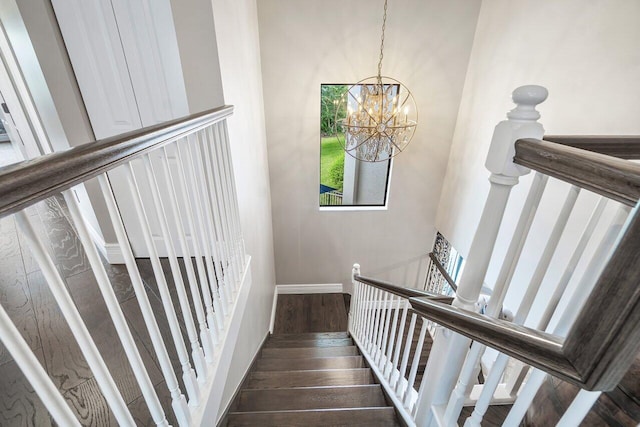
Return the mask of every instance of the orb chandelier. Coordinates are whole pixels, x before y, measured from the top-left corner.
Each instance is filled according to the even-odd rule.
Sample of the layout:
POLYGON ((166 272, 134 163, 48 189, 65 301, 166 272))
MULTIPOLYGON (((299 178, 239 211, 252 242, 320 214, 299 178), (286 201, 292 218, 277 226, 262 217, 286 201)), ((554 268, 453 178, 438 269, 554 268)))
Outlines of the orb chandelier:
POLYGON ((338 102, 336 110, 335 127, 336 135, 345 152, 356 159, 367 162, 379 162, 386 161, 403 151, 411 140, 416 129, 418 117, 415 101, 411 93, 404 84, 392 78, 382 76, 382 66, 387 10, 387 0, 384 1, 384 8, 380 52, 377 75, 362 80, 348 87, 338 102))

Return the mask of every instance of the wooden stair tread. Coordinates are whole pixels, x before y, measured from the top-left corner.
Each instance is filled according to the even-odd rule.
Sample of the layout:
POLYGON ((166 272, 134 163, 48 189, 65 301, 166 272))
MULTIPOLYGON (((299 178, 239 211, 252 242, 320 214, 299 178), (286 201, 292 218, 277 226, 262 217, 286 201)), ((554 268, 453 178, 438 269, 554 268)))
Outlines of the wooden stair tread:
POLYGON ((263 348, 261 355, 262 358, 314 358, 322 357, 345 356, 358 356, 360 354, 356 346, 341 346, 337 347, 318 347, 282 348, 263 348))
POLYGON ((360 385, 373 384, 374 380, 373 376, 369 368, 358 368, 354 369, 307 370, 285 371, 264 371, 252 372, 245 386, 247 389, 270 388, 286 388, 297 387, 328 386, 360 385))
POLYGON ((256 361, 255 367, 255 371, 279 371, 302 370, 337 369, 364 368, 365 364, 362 356, 341 356, 339 357, 305 358, 291 359, 260 359, 256 361))
POLYGON ((321 347, 353 346, 354 344, 351 338, 320 338, 316 339, 302 339, 268 340, 265 344, 264 348, 298 348, 321 347))
POLYGON ((349 332, 318 332, 316 333, 307 333, 285 334, 274 334, 270 335, 269 340, 302 340, 325 339, 331 339, 350 338, 349 332))
POLYGON ((367 407, 378 407, 387 405, 380 385, 376 384, 366 385, 327 387, 300 387, 277 389, 242 389, 238 397, 236 412, 265 411, 271 411, 305 409, 321 409, 367 407))
POLYGON ((235 412, 229 414, 228 426, 301 426, 367 426, 378 427, 389 426, 399 426, 394 408, 390 407, 372 407, 370 408, 343 408, 316 410, 259 411, 253 412, 235 412))

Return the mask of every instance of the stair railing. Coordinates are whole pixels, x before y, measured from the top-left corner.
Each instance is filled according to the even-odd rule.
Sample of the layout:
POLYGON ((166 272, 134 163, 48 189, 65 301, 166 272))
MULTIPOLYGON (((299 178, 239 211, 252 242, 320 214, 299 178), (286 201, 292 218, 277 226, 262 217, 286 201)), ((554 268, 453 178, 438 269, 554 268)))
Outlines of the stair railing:
MULTIPOLYGON (((199 425, 206 413, 215 415, 220 401, 210 399, 216 382, 218 388, 226 379, 223 354, 228 345, 232 315, 250 280, 248 273, 249 259, 245 252, 240 226, 237 200, 226 119, 232 114, 233 107, 225 106, 148 128, 84 145, 0 169, 0 217, 13 216, 26 240, 118 424, 124 426, 134 426, 135 422, 72 298, 50 254, 37 234, 25 209, 42 200, 61 193, 69 209, 70 219, 80 239, 105 303, 154 423, 159 426, 168 426, 167 415, 146 369, 90 233, 87 219, 81 209, 71 188, 95 177, 99 183, 153 348, 171 398, 171 408, 179 426, 199 425), (137 219, 135 226, 141 229, 150 257, 162 302, 162 310, 154 311, 147 295, 108 175, 115 169, 124 175, 137 219), (158 254, 162 250, 169 254, 169 261, 177 298, 170 291, 158 254), (160 243, 152 235, 149 219, 150 211, 155 211, 160 227, 162 239, 160 243), (156 317, 165 316, 169 322, 171 340, 164 341, 156 317), (174 372, 168 351, 170 345, 178 355, 180 368, 174 372), (143 201, 142 188, 151 195, 151 200, 143 201), (179 264, 177 255, 195 262, 179 264), (174 305, 181 307, 180 319, 174 305), (180 387, 178 375, 185 387, 180 387)), ((81 425, 4 309, 0 306, 0 338, 57 423, 64 426, 81 425)))
MULTIPOLYGON (((465 420, 465 426, 479 426, 490 404, 514 402, 503 425, 519 426, 546 375, 552 375, 579 386, 582 390, 562 418, 562 425, 578 425, 601 392, 614 388, 630 365, 640 346, 639 295, 637 284, 640 277, 640 221, 636 209, 630 214, 640 195, 640 165, 623 159, 640 159, 640 138, 625 137, 604 150, 621 158, 595 152, 604 142, 618 141, 613 137, 549 137, 563 142, 555 143, 543 140, 535 105, 547 98, 545 88, 528 86, 516 89, 513 98, 518 105, 496 129, 487 161, 492 187, 453 302, 448 304, 433 300, 433 295, 418 297, 404 296, 390 305, 372 279, 363 278, 355 270, 352 334, 371 363, 377 364, 382 382, 390 395, 400 390, 400 398, 394 400, 408 425, 456 426, 463 406, 475 406, 472 415, 465 420), (428 320, 443 326, 436 331, 421 383, 414 384, 410 375, 405 386, 401 364, 397 375, 384 375, 388 356, 383 350, 388 329, 385 322, 396 305, 412 313, 411 330, 428 320), (531 169, 536 172, 496 280, 486 315, 475 314, 473 306, 483 284, 511 187, 531 169), (540 295, 541 286, 580 194, 586 190, 600 195, 582 232, 575 240, 573 252, 562 276, 556 279, 552 295, 540 295), (521 259, 526 239, 537 232, 533 223, 549 177, 571 184, 545 246, 538 259, 521 259), (512 323, 497 318, 517 268, 523 261, 535 266, 529 284, 519 284, 524 294, 512 323), (481 385, 476 384, 481 360, 487 346, 500 352, 481 385), (544 304, 544 313, 535 328, 524 326, 537 298, 544 304), (579 261, 586 265, 581 277, 574 277, 579 261), (571 295, 570 281, 579 282, 571 295)), ((416 358, 425 337, 421 332, 416 342, 407 340, 403 350, 416 358)))

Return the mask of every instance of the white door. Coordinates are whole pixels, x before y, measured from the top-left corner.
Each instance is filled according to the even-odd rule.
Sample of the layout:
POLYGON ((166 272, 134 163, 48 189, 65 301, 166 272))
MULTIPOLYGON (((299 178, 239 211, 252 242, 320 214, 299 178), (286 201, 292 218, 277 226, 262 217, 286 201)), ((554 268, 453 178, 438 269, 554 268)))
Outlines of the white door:
MULTIPOLYGON (((96 138, 101 139, 187 115, 189 113, 177 42, 169 0, 52 0, 54 9, 96 138)), ((122 171, 118 169, 108 173, 135 255, 146 258, 149 254, 145 245, 122 171)), ((159 228, 141 162, 136 162, 135 169, 154 238, 161 240, 159 228)), ((158 244, 160 255, 167 255, 163 244, 158 244)))

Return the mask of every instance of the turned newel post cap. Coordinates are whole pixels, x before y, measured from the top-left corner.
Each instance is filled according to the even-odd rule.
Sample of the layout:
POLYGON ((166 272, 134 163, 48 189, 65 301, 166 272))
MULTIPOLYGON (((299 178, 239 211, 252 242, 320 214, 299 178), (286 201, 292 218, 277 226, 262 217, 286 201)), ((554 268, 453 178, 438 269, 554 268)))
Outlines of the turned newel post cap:
POLYGON ((525 85, 517 88, 512 92, 512 100, 517 106, 507 114, 507 118, 514 120, 538 120, 540 117, 540 113, 534 108, 539 104, 545 101, 548 96, 548 91, 545 87, 537 85, 525 85))
POLYGON ((353 266, 352 271, 352 275, 354 276, 360 274, 360 265, 358 263, 354 263, 353 266))

